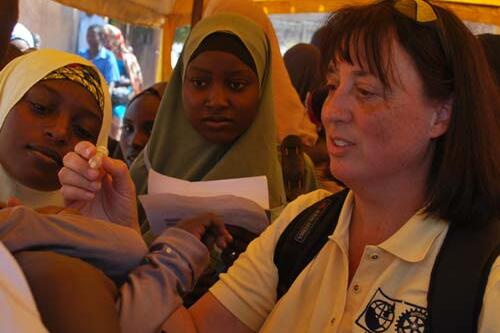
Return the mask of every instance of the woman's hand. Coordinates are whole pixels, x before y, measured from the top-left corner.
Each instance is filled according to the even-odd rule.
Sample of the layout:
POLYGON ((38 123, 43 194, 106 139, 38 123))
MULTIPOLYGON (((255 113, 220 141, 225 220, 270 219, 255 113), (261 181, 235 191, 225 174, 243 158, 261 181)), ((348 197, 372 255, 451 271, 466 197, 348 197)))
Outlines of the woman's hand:
POLYGON ((129 174, 126 164, 122 161, 103 156, 101 167, 93 170, 89 165, 88 160, 96 154, 96 147, 90 142, 82 141, 75 146, 74 151, 65 155, 63 161, 64 167, 58 172, 59 180, 62 186, 61 191, 67 207, 77 209, 83 214, 90 217, 108 220, 114 223, 133 228, 140 233, 138 221, 135 187, 129 174))
POLYGON ((190 233, 203 242, 210 251, 215 243, 219 248, 223 249, 227 246, 229 242, 232 242, 232 237, 226 228, 223 221, 216 215, 212 213, 206 213, 201 215, 200 215, 193 218, 181 220, 175 227, 180 228, 190 233))

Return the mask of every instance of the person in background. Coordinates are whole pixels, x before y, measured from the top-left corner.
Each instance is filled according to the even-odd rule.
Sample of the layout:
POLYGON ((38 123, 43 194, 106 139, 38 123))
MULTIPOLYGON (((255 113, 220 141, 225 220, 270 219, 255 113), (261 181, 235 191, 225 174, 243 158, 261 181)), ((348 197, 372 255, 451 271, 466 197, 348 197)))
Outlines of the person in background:
POLYGON ((45 49, 32 52, 14 59, 0 73, 0 184, 0 202, 7 202, 10 197, 15 197, 26 205, 34 207, 53 205, 63 205, 62 197, 58 190, 60 186, 57 175, 62 165, 63 156, 73 149, 75 144, 82 140, 89 140, 99 145, 106 145, 111 115, 109 96, 105 82, 93 65, 81 57, 60 51, 45 49))
POLYGON ((7 48, 7 50, 3 59, 3 61, 0 61, 0 71, 4 67, 11 61, 16 58, 23 55, 24 53, 19 50, 19 48, 18 48, 11 43, 9 41, 7 48))
POLYGON ((500 35, 490 34, 481 34, 477 36, 483 47, 489 63, 491 70, 491 72, 498 86, 500 87, 500 35))
POLYGON ((117 60, 121 77, 120 85, 130 85, 132 88, 132 94, 134 95, 140 93, 143 89, 143 80, 141 68, 136 57, 129 46, 128 47, 120 29, 114 25, 106 24, 103 28, 105 37, 104 42, 105 47, 113 52, 117 60))
POLYGON ((14 28, 11 35, 10 43, 18 48, 21 52, 25 52, 26 50, 35 48, 35 41, 33 33, 22 24, 21 23, 17 23, 14 28))
POLYGON ((114 85, 111 90, 111 95, 113 107, 113 120, 110 144, 116 145, 120 139, 124 114, 131 97, 139 93, 143 88, 143 79, 141 69, 136 57, 131 50, 126 44, 122 32, 116 27, 107 23, 103 28, 104 36, 104 46, 114 54, 117 60, 120 74, 120 79, 114 85))
POLYGON ((311 44, 299 43, 287 50, 283 57, 284 62, 292 83, 300 98, 302 103, 305 105, 307 95, 319 87, 324 79, 320 67, 321 58, 319 49, 311 44))
POLYGON ((154 121, 159 108, 162 97, 167 86, 167 82, 159 82, 135 95, 129 103, 123 119, 121 134, 119 145, 120 153, 113 156, 116 158, 121 158, 127 163, 129 167, 146 145, 150 137, 154 121))
MULTIPOLYGON (((315 46, 310 44, 300 43, 290 48, 284 55, 283 59, 291 79, 293 85, 299 95, 311 121, 316 124, 316 119, 312 117, 309 112, 310 101, 314 93, 320 90, 324 83, 324 76, 320 69, 321 57, 319 49, 315 46)), ((307 155, 307 159, 311 159, 311 168, 314 168, 315 176, 321 186, 325 189, 326 181, 324 176, 328 163, 324 134, 318 125, 318 139, 313 146, 304 146, 304 150, 307 155)), ((286 170, 286 164, 282 167, 286 170)))
POLYGON ((105 39, 103 27, 99 25, 91 25, 87 31, 87 40, 89 47, 85 52, 79 52, 79 55, 92 62, 99 70, 105 79, 110 89, 114 87, 115 83, 120 80, 119 67, 115 55, 109 50, 104 47, 104 41, 105 39))
POLYGON ((107 18, 103 17, 90 13, 85 12, 83 11, 79 11, 79 18, 78 35, 76 49, 76 53, 82 53, 86 51, 89 47, 87 40, 87 36, 88 28, 93 25, 98 25, 103 26, 107 24, 107 18))
POLYGON ((324 25, 322 26, 316 30, 311 38, 310 44, 317 47, 319 49, 321 49, 322 40, 323 36, 325 33, 326 26, 324 25))
POLYGON ((18 17, 18 0, 5 0, 0 2, 0 64, 3 60, 8 47, 11 34, 13 29, 16 24, 18 17))

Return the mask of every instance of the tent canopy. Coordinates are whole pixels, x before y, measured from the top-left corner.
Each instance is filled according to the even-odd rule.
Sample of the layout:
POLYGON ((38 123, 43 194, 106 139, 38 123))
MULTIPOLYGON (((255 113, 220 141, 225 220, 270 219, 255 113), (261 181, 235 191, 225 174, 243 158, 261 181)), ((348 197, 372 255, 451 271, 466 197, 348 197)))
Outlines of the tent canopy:
MULTIPOLYGON (((157 75, 157 81, 169 79, 172 69, 169 61, 176 28, 190 23, 194 4, 196 1, 198 9, 201 1, 205 7, 212 0, 84 0, 54 0, 60 3, 88 12, 108 17, 132 24, 162 28, 162 44, 157 75)), ((267 14, 305 13, 316 12, 332 12, 346 5, 370 3, 374 0, 252 0, 260 5, 267 14)), ((452 10, 463 20, 488 24, 500 25, 500 0, 435 0, 434 3, 452 10)))
MULTIPOLYGON (((173 24, 174 22, 178 25, 190 23, 193 0, 88 0, 84 1, 78 0, 55 0, 58 2, 82 10, 109 17, 133 24, 160 27, 166 24, 173 24)), ((264 8, 265 12, 269 14, 299 13, 312 12, 331 12, 343 6, 355 3, 362 4, 372 2, 371 0, 253 0, 264 8)), ((432 2, 451 9, 462 19, 475 22, 500 25, 500 0, 437 0, 432 2)), ((211 0, 204 0, 205 5, 211 0)))

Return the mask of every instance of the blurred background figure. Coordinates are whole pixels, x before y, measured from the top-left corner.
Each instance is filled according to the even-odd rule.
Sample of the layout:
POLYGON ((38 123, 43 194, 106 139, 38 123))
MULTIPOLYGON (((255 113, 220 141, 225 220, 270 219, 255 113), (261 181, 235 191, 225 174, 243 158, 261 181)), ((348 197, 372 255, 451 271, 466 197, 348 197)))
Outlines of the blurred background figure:
POLYGON ((2 61, 7 50, 9 40, 13 29, 17 21, 18 17, 18 1, 14 0, 2 0, 0 3, 0 62, 2 61))
POLYGON ((111 137, 116 141, 120 140, 124 114, 125 114, 130 98, 139 93, 143 90, 143 78, 141 68, 136 57, 132 51, 131 47, 128 46, 120 29, 114 25, 106 24, 103 28, 104 46, 113 53, 117 61, 119 72, 119 79, 111 89, 111 93, 113 109, 113 123, 111 137))
POLYGON ((36 44, 35 43, 35 39, 33 33, 22 24, 21 23, 17 23, 14 28, 11 34, 10 43, 18 48, 22 52, 23 52, 29 49, 35 48, 36 44))
POLYGON ((9 62, 18 57, 24 54, 23 53, 23 52, 19 50, 16 46, 11 43, 8 43, 7 46, 5 53, 5 56, 3 57, 3 61, 0 61, 0 70, 4 68, 9 62))
POLYGON ((105 35, 103 26, 99 25, 92 25, 88 28, 87 35, 87 40, 89 47, 85 52, 79 54, 79 55, 92 62, 99 70, 107 82, 112 98, 112 105, 113 113, 111 130, 109 137, 114 140, 119 140, 120 133, 121 121, 128 100, 129 92, 127 88, 124 88, 125 92, 118 93, 115 88, 119 87, 121 78, 118 63, 114 53, 105 47, 105 35))
POLYGON ((120 29, 112 24, 107 24, 103 27, 104 31, 104 46, 113 52, 117 60, 120 74, 120 83, 131 86, 133 93, 137 94, 143 90, 143 80, 141 68, 136 57, 133 52, 131 47, 127 45, 120 29))
POLYGON ((104 47, 104 33, 103 26, 97 25, 93 25, 88 28, 87 35, 87 40, 89 47, 86 51, 79 53, 79 55, 92 62, 99 70, 107 82, 109 87, 112 88, 116 82, 120 80, 119 69, 115 55, 109 50, 104 47))
POLYGON ((310 44, 299 43, 288 50, 283 56, 286 67, 293 85, 300 97, 302 103, 304 104, 308 93, 310 93, 321 85, 323 78, 320 69, 320 62, 321 58, 319 49, 315 46, 310 44))
POLYGON ((482 45, 484 49, 487 59, 492 71, 493 77, 496 81, 497 84, 500 88, 500 35, 490 34, 479 34, 478 38, 482 45))
POLYGON ((160 103, 162 97, 167 86, 167 82, 159 82, 139 93, 130 101, 124 116, 119 145, 117 149, 109 151, 115 151, 114 158, 120 158, 126 162, 129 167, 145 146, 150 137, 153 125, 160 103))
POLYGON ((87 36, 88 28, 93 25, 98 25, 103 26, 107 24, 107 19, 103 17, 90 13, 80 12, 78 27, 78 32, 76 52, 81 53, 85 52, 89 47, 87 40, 87 36))
POLYGON ((321 49, 321 45, 323 36, 326 32, 326 26, 323 26, 318 29, 315 32, 311 38, 310 44, 314 45, 315 46, 320 49, 321 49))

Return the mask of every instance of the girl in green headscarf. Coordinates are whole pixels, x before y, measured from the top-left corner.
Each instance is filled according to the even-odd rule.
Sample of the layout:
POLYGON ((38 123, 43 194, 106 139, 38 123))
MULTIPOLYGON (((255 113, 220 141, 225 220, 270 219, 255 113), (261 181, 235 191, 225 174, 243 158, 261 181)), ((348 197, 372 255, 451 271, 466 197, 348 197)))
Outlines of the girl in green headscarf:
MULTIPOLYGON (((271 80, 272 74, 270 65, 271 57, 267 40, 262 29, 243 17, 231 14, 219 14, 204 20, 196 26, 187 40, 182 56, 173 72, 167 91, 162 101, 150 140, 145 150, 131 167, 131 174, 139 193, 146 193, 147 175, 150 168, 165 175, 192 181, 209 180, 266 175, 268 180, 271 207, 279 206, 285 203, 281 172, 277 156, 275 123, 273 109, 271 80), (192 106, 193 97, 186 94, 192 84, 206 84, 191 80, 203 77, 197 73, 190 74, 190 67, 201 55, 216 52, 230 54, 255 73, 258 80, 258 95, 254 99, 256 110, 251 110, 255 115, 248 128, 243 130, 240 136, 232 136, 233 140, 219 141, 215 138, 204 136, 196 126, 189 114, 198 112, 193 109, 206 107, 199 112, 211 113, 217 115, 223 114, 235 116, 248 111, 235 103, 221 101, 222 105, 209 105, 211 96, 207 96, 204 106, 192 106), (213 34, 218 33, 219 37, 213 34)), ((227 84, 237 85, 247 80, 234 75, 226 77, 227 84)), ((210 77, 213 87, 216 74, 212 72, 205 75, 203 79, 210 77)), ((229 94, 239 94, 229 87, 229 94)), ((223 65, 221 58, 213 63, 223 65)), ((224 126, 220 125, 217 129, 222 130, 224 126)), ((231 99, 227 95, 221 98, 231 99)), ((242 90, 248 89, 247 85, 242 90)))

